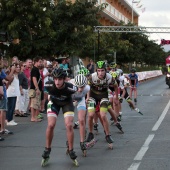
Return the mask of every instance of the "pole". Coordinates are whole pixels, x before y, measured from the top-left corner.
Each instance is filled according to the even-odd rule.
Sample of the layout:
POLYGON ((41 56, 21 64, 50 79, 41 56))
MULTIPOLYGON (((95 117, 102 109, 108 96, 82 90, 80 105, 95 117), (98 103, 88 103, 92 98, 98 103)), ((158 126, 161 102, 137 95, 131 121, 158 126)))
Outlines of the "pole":
POLYGON ((98 58, 99 60, 100 47, 100 33, 98 29, 98 58))
POLYGON ((94 40, 94 63, 95 61, 96 50, 95 43, 95 38, 94 40))
POLYGON ((114 61, 116 64, 116 52, 114 52, 114 61))
POLYGON ((133 5, 133 0, 132 1, 132 25, 133 23, 134 14, 133 5))

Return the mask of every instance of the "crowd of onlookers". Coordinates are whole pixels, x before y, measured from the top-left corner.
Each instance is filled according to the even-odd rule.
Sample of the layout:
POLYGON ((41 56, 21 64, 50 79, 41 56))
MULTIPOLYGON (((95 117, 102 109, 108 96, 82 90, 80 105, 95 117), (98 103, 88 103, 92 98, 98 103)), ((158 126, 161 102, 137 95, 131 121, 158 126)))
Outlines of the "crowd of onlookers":
POLYGON ((30 113, 30 122, 38 122, 42 121, 43 117, 41 113, 45 113, 46 111, 48 95, 46 90, 44 87, 45 84, 49 79, 53 68, 62 68, 70 72, 69 63, 69 58, 63 58, 60 64, 55 60, 51 62, 41 58, 42 57, 36 57, 32 60, 33 59, 27 59, 24 61, 19 61, 18 57, 14 56, 12 59, 11 64, 8 64, 8 60, 5 58, 1 58, 0 69, 0 141, 4 140, 2 135, 7 134, 14 134, 5 128, 7 126, 14 126, 18 124, 18 123, 14 121, 14 116, 24 117, 28 117, 30 113), (30 98, 30 89, 34 91, 34 96, 30 98))

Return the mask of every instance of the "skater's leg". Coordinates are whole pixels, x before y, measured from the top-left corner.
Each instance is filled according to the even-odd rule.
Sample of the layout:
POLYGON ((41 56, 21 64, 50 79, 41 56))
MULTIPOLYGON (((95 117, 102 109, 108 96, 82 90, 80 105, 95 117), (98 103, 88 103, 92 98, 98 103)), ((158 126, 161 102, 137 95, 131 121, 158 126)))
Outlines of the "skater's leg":
POLYGON ((49 116, 48 119, 48 123, 46 131, 46 148, 51 148, 51 145, 54 133, 54 129, 56 124, 57 116, 49 116))
POLYGON ((113 109, 111 108, 109 108, 108 111, 116 124, 117 121, 117 115, 113 109))
POLYGON ((105 133, 107 134, 105 135, 109 135, 109 124, 106 116, 106 112, 104 112, 100 111, 100 114, 102 121, 105 133))
POLYGON ((69 150, 72 150, 73 148, 74 138, 73 123, 74 113, 71 114, 66 116, 64 116, 64 118, 66 130, 67 139, 69 148, 69 150))
POLYGON ((80 142, 84 142, 85 138, 85 122, 86 114, 86 110, 79 110, 78 113, 79 126, 80 138, 80 142))

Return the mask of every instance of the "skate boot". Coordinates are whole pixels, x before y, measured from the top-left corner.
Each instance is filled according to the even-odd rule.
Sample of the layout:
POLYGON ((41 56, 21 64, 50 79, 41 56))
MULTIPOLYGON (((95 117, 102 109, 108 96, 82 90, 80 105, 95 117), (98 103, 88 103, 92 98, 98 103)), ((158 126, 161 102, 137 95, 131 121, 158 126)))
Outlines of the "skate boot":
POLYGON ((80 146, 83 153, 83 156, 86 157, 87 152, 86 148, 87 150, 85 142, 80 142, 80 146))
POLYGON ((135 105, 137 105, 137 99, 135 97, 134 100, 135 105))
POLYGON ((88 148, 88 149, 94 146, 97 141, 94 137, 94 134, 90 132, 88 135, 88 137, 86 141, 86 148, 88 148))
POLYGON ((144 114, 137 108, 135 108, 135 111, 142 115, 144 114))
POLYGON ((51 150, 51 148, 45 148, 44 153, 42 155, 43 158, 41 164, 42 167, 46 166, 50 157, 49 157, 51 150))
POLYGON ((94 130, 96 133, 97 136, 98 132, 98 123, 95 123, 94 126, 94 130))
POLYGON ((113 138, 112 140, 111 135, 107 135, 105 138, 107 142, 110 149, 113 149, 113 138))
POLYGON ((123 133, 124 133, 122 129, 122 127, 120 123, 121 122, 118 122, 114 125, 123 133))
POLYGON ((123 115, 119 115, 117 118, 117 121, 120 122, 121 122, 122 116, 123 115))
POLYGON ((132 111, 134 109, 132 104, 130 103, 129 102, 129 106, 132 111))
POLYGON ((79 166, 79 164, 76 158, 77 158, 77 156, 73 150, 74 149, 70 150, 69 149, 68 153, 70 157, 75 165, 75 166, 79 166))
POLYGON ((73 128, 76 129, 77 129, 79 125, 79 121, 75 121, 77 122, 74 122, 74 124, 73 128))

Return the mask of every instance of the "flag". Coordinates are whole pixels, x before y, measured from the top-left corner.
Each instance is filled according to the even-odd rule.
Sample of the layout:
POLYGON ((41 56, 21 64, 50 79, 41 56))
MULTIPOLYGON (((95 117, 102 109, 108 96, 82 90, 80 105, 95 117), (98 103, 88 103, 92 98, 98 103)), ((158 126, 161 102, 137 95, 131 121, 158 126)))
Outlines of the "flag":
POLYGON ((141 0, 138 1, 132 0, 132 3, 139 3, 140 1, 141 0))
POLYGON ((144 5, 141 5, 136 8, 140 8, 144 5))
POLYGON ((141 9, 142 13, 145 12, 146 8, 145 7, 141 9))
POLYGON ((141 0, 137 3, 136 2, 136 6, 139 6, 141 1, 141 0))

